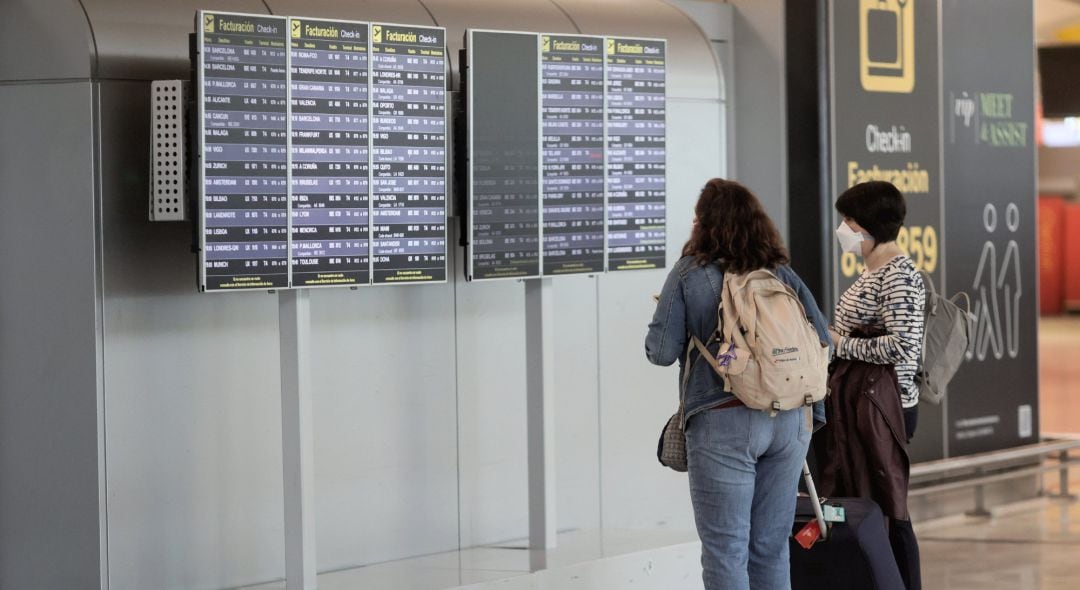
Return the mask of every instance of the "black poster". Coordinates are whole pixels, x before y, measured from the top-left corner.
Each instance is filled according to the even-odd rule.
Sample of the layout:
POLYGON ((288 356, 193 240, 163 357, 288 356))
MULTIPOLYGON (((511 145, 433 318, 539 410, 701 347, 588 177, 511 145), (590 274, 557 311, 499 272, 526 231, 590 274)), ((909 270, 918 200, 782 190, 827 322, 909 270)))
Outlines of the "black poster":
POLYGON ((287 150, 287 26, 285 18, 201 12, 198 18, 198 108, 201 130, 200 195, 200 286, 204 291, 286 287, 289 283, 288 155, 287 150))
MULTIPOLYGON (((938 64, 938 5, 936 0, 834 0, 830 3, 832 140, 833 144, 833 201, 844 190, 857 183, 873 180, 890 181, 905 195, 908 215, 897 242, 911 257, 916 266, 932 275, 937 286, 942 284, 942 215, 938 64)), ((942 407, 921 403, 918 428, 910 450, 914 461, 942 458, 944 451, 942 407)), ((833 238, 834 292, 838 297, 865 269, 855 254, 841 253, 833 238)), ((832 228, 842 221, 833 210, 832 228)))
POLYGON ((604 272, 604 215, 605 193, 604 134, 604 41, 602 37, 543 35, 541 39, 542 67, 543 159, 543 275, 550 275, 604 272))
POLYGON ((308 19, 290 19, 291 63, 292 284, 296 287, 369 284, 368 201, 368 24, 308 19))
POLYGON ((947 400, 950 456, 994 450, 1038 441, 1038 392, 1035 187, 1033 23, 1033 5, 1009 0, 943 0, 943 91, 945 163, 945 249, 948 265, 946 294, 969 293, 976 321, 966 362, 949 385, 947 400))
POLYGON ((608 271, 658 268, 665 267, 666 249, 666 42, 661 40, 610 38, 606 38, 607 118, 607 221, 608 271))
POLYGON ((371 24, 372 61, 371 86, 372 112, 372 251, 374 283, 432 282, 446 280, 446 77, 445 30, 438 28, 384 24, 371 24))
POLYGON ((536 34, 470 31, 468 35, 467 98, 469 106, 469 166, 470 182, 468 275, 476 280, 535 277, 540 275, 540 99, 539 42, 536 34))

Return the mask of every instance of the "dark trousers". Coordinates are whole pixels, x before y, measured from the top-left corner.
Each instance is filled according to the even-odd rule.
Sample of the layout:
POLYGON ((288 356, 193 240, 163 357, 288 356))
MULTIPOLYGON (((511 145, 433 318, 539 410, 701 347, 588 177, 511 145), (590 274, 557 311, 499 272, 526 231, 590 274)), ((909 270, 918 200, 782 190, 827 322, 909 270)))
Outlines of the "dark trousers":
POLYGON ((907 440, 910 443, 916 430, 918 419, 918 407, 917 405, 910 408, 903 408, 903 414, 905 425, 905 429, 907 440))
MULTIPOLYGON (((891 520, 889 536, 892 549, 907 590, 921 590, 921 581, 920 560, 918 544, 910 521, 891 520)), ((910 408, 904 408, 903 412, 907 441, 910 443, 916 430, 918 421, 918 405, 910 408)))
POLYGON ((921 569, 918 543, 910 521, 905 521, 889 519, 889 536, 890 544, 902 578, 907 590, 921 590, 921 569))

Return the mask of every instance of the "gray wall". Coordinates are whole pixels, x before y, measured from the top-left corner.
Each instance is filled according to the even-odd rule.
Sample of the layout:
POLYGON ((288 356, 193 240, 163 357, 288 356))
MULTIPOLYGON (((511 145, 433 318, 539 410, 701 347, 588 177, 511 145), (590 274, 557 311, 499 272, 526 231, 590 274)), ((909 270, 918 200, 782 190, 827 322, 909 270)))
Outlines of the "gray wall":
MULTIPOLYGON (((196 7, 265 13, 261 1, 147 0, 136 9, 121 0, 83 0, 86 11, 63 0, 19 0, 0 7, 0 24, 16 15, 28 30, 0 40, 1 103, 0 186, 7 215, 0 218, 0 269, 13 280, 0 304, 0 588, 93 588, 104 575, 111 589, 221 588, 280 578, 284 575, 276 297, 264 293, 196 294, 190 224, 151 224, 147 220, 149 80, 187 76, 187 41, 196 7), (17 56, 40 42, 45 61, 16 72, 17 56), (68 23, 64 37, 49 37, 47 20, 68 23), (81 76, 80 81, 60 85, 39 79, 81 76)), ((524 537, 527 531, 524 321, 524 286, 519 281, 465 284, 456 249, 452 281, 442 285, 314 291, 311 295, 317 537, 320 570, 339 568, 524 537)), ((659 527, 693 529, 685 477, 662 469, 654 460, 656 429, 676 405, 674 370, 650 367, 643 358, 643 335, 664 270, 555 280, 557 509, 559 529, 659 527)), ((725 174, 724 104, 715 46, 686 15, 657 0, 575 0, 515 2, 511 10, 497 0, 403 2, 390 0, 343 3, 269 0, 274 13, 447 25, 451 49, 461 44, 463 26, 668 37, 669 45, 669 265, 688 234, 692 205, 705 178, 725 174)))
POLYGON ((97 272, 94 126, 94 97, 89 81, 0 86, 0 276, 5 284, 0 300, 0 588, 95 588, 102 574, 104 519, 99 502, 102 469, 100 436, 101 400, 98 330, 99 303, 97 272))
MULTIPOLYGON (((783 236, 788 234, 787 194, 786 92, 784 60, 785 10, 783 0, 730 0, 734 8, 734 28, 735 84, 733 109, 736 114, 733 141, 736 165, 734 177, 752 189, 761 199, 783 236)), ((815 76, 816 72, 806 72, 810 76, 815 76)))

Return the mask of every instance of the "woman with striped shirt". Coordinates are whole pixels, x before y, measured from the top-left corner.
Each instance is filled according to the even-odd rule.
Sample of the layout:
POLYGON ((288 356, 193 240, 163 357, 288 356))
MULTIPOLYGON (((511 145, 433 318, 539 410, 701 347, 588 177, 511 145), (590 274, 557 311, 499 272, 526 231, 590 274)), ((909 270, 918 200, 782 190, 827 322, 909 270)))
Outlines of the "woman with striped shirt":
MULTIPOLYGON (((837 358, 879 365, 892 365, 896 372, 907 440, 911 440, 915 430, 917 417, 918 389, 914 381, 921 357, 924 330, 925 288, 920 274, 913 263, 895 242, 906 215, 904 195, 889 182, 871 181, 853 186, 840 196, 834 206, 844 219, 836 231, 842 250, 862 256, 866 268, 857 281, 842 294, 836 306, 833 326, 829 329, 837 358), (883 334, 875 337, 855 337, 855 332, 883 334)), ((889 538, 903 579, 908 590, 921 589, 918 545, 910 521, 889 518, 889 538)))
POLYGON ((831 331, 837 357, 894 366, 901 389, 901 397, 907 440, 911 441, 917 424, 918 387, 915 382, 922 351, 924 328, 925 288, 921 275, 910 258, 899 247, 895 241, 906 214, 905 198, 890 182, 872 181, 856 185, 844 192, 836 202, 836 209, 844 217, 836 233, 844 251, 860 255, 867 268, 850 288, 842 294, 835 308, 834 323, 831 331), (851 333, 858 328, 868 331, 885 331, 884 335, 874 338, 851 338, 851 333))

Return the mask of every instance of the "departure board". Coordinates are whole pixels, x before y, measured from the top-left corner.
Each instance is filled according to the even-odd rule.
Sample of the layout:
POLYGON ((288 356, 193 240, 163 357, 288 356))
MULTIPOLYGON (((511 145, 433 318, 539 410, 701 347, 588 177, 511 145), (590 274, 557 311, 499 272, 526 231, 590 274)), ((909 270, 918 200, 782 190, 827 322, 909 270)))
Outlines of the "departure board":
POLYGON ((445 31, 440 28, 291 17, 277 17, 201 11, 196 15, 195 84, 198 90, 199 286, 205 291, 346 286, 446 281, 446 170, 447 134, 445 31))
POLYGON ((291 86, 292 285, 302 287, 365 284, 369 283, 368 116, 368 24, 362 23, 295 18, 290 21, 291 53, 291 86))
POLYGON ((284 18, 200 12, 199 18, 198 105, 202 163, 199 171, 200 256, 203 289, 210 290, 287 287, 289 283, 288 226, 287 79, 286 22, 284 18))
POLYGON ((383 24, 372 24, 372 236, 373 282, 381 283, 446 281, 446 77, 445 30, 436 28, 383 24))
POLYGON ((540 275, 540 149, 539 42, 536 34, 505 32, 471 31, 468 40, 467 92, 469 105, 470 193, 469 215, 470 223, 468 277, 477 280, 536 277, 540 275))
POLYGON ((666 41, 660 40, 560 34, 472 30, 467 31, 463 77, 468 116, 467 278, 473 280, 540 277, 665 267, 666 253, 666 41))
POLYGON ((541 38, 542 68, 543 158, 543 274, 547 275, 604 272, 605 213, 604 108, 604 38, 544 34, 541 38))
POLYGON ((608 271, 658 268, 665 266, 666 219, 666 42, 662 40, 606 38, 607 70, 607 223, 608 271))

